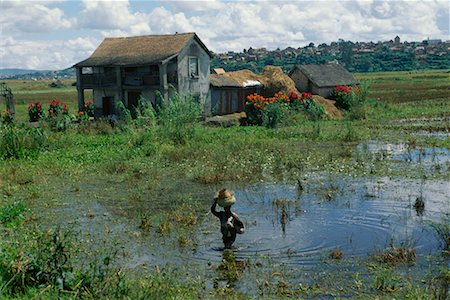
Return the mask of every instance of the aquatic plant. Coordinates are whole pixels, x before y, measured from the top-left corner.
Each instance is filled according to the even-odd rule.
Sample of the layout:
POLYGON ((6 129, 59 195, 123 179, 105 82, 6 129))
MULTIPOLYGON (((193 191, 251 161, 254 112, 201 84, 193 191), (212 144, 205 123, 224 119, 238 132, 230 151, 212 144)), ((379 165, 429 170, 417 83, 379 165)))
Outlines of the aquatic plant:
POLYGON ((411 245, 404 244, 399 247, 395 247, 394 245, 390 245, 390 247, 384 251, 379 253, 375 255, 375 259, 379 261, 384 263, 393 265, 401 263, 411 264, 415 264, 416 260, 416 251, 411 245))
POLYGON ((447 255, 450 255, 450 221, 448 218, 444 218, 439 222, 432 222, 430 225, 439 239, 441 244, 441 246, 444 251, 447 255))
POLYGON ((425 200, 423 196, 421 195, 416 198, 416 199, 413 206, 416 211, 417 215, 419 216, 423 215, 425 208, 425 200))
POLYGON ((333 250, 332 250, 330 254, 330 258, 335 259, 337 260, 342 259, 343 255, 343 251, 341 249, 337 248, 333 250))

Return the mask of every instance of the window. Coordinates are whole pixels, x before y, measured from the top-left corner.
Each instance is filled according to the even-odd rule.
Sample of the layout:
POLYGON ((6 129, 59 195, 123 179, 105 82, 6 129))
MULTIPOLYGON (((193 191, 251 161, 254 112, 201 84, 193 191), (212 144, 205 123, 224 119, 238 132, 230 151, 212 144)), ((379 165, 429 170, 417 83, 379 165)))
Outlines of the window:
POLYGON ((189 57, 189 67, 188 65, 189 73, 189 77, 194 78, 198 78, 199 76, 198 59, 199 58, 192 56, 194 57, 189 57))
POLYGON ((93 74, 93 68, 91 67, 82 67, 81 72, 83 74, 93 74))

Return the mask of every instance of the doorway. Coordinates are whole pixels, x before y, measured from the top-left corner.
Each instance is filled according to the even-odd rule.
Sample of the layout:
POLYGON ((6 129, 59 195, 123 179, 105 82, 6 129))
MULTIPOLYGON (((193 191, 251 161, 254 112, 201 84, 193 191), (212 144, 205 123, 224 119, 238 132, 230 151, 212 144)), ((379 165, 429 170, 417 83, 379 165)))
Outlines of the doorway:
POLYGON ((127 107, 131 114, 132 118, 135 118, 136 116, 136 108, 138 107, 138 103, 139 99, 141 96, 141 92, 139 91, 131 91, 129 92, 128 93, 128 103, 127 107))

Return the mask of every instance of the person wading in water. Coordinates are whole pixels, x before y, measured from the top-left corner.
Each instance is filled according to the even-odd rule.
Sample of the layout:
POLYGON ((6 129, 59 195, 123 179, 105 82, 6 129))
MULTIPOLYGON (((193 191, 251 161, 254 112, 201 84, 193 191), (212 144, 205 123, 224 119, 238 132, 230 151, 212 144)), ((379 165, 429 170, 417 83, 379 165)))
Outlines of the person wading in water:
POLYGON ((224 249, 230 249, 236 238, 236 234, 240 234, 244 233, 244 224, 235 213, 231 211, 231 207, 235 202, 236 200, 232 192, 225 189, 221 189, 216 195, 214 199, 211 207, 211 211, 213 215, 219 218, 221 227, 222 238, 224 245, 224 249), (223 206, 224 211, 216 211, 216 205, 223 206))

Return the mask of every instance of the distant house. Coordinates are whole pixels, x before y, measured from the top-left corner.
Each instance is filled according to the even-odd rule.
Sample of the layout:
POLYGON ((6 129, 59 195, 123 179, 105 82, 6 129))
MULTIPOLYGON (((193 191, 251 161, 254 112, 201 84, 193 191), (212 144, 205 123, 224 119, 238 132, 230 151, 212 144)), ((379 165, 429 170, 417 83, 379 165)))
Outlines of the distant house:
POLYGON ((298 65, 292 69, 289 75, 295 83, 297 89, 301 92, 309 92, 326 98, 330 96, 331 91, 338 85, 353 85, 357 83, 357 81, 350 72, 348 72, 345 68, 338 64, 330 63, 329 64, 317 65, 312 64, 308 65, 298 65))
POLYGON ((257 80, 252 72, 246 70, 233 72, 228 72, 217 74, 210 74, 211 94, 211 106, 213 114, 218 115, 222 115, 245 111, 245 105, 247 96, 259 92, 262 86, 261 82, 257 80))
POLYGON ((169 35, 154 35, 114 38, 106 38, 89 58, 74 65, 76 69, 79 111, 85 103, 85 90, 92 90, 96 117, 115 115, 116 102, 123 101, 124 105, 133 112, 135 107, 138 103, 139 98, 143 97, 155 104, 158 91, 166 101, 169 97, 169 86, 173 86, 177 92, 183 95, 190 95, 205 100, 205 113, 210 114, 209 79, 211 53, 195 33, 185 33, 169 35))

